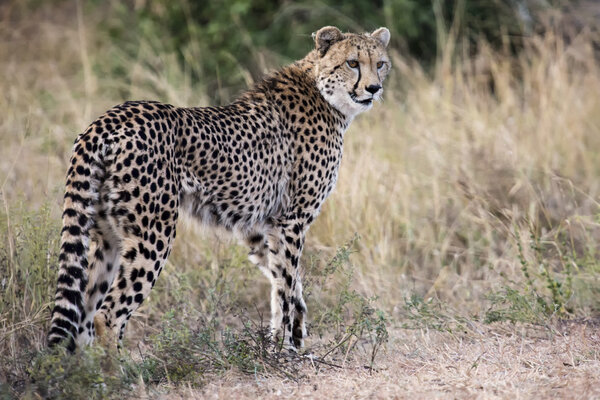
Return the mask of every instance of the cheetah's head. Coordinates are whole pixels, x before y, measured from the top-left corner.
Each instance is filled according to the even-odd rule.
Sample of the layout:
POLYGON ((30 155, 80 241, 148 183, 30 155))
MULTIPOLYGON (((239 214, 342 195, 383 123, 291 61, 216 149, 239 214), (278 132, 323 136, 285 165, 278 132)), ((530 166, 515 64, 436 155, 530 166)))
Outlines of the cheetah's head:
POLYGON ((350 118, 371 108, 374 101, 381 98, 383 91, 382 84, 392 66, 386 51, 391 34, 387 28, 380 28, 371 33, 359 34, 348 33, 344 34, 337 27, 327 26, 322 28, 313 34, 316 45, 316 56, 315 69, 317 86, 323 96, 331 105, 350 118))

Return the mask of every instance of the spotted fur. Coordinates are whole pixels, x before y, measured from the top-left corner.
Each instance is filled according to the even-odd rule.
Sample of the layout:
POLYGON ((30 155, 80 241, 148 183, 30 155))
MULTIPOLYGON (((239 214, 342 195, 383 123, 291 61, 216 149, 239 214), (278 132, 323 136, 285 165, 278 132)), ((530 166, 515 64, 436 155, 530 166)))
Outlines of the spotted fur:
POLYGON ((324 27, 315 34, 315 48, 303 59, 268 76, 231 104, 223 107, 182 108, 151 101, 128 102, 113 108, 93 122, 76 140, 66 181, 59 272, 55 305, 48 339, 51 345, 66 340, 69 348, 91 343, 96 335, 108 331, 120 344, 128 320, 153 287, 172 248, 179 213, 183 212, 207 225, 224 227, 244 240, 250 248, 250 258, 271 281, 271 326, 273 335, 291 349, 302 347, 305 336, 306 306, 302 294, 300 258, 307 230, 318 214, 324 201, 334 188, 342 155, 344 133, 355 115, 370 108, 383 92, 381 86, 391 66, 385 50, 389 40, 389 30, 381 28, 370 34, 344 34, 334 27, 324 27))

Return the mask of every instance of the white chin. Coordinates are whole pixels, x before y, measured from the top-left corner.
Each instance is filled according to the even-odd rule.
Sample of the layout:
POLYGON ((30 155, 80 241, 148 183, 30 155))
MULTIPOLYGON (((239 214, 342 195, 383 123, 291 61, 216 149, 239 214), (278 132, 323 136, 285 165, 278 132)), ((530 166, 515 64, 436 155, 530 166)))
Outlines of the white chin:
POLYGON ((373 101, 372 101, 367 104, 358 104, 362 107, 362 111, 366 111, 372 108, 373 104, 373 101))
POLYGON ((353 115, 359 114, 359 113, 367 111, 372 108, 373 102, 372 100, 371 102, 364 104, 366 103, 358 103, 351 99, 349 99, 349 105, 353 110, 353 115))
POLYGON ((322 93, 324 97, 332 106, 345 115, 349 118, 353 118, 353 117, 362 112, 369 110, 372 106, 372 102, 366 104, 358 103, 351 99, 347 93, 340 93, 342 94, 335 93, 332 95, 327 95, 326 93, 322 93))

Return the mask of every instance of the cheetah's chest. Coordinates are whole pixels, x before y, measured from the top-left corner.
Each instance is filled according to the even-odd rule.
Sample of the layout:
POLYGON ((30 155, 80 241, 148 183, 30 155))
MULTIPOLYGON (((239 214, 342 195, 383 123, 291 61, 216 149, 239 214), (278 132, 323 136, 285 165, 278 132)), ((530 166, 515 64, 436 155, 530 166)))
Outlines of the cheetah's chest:
POLYGON ((343 147, 342 136, 344 131, 340 128, 337 135, 332 137, 318 136, 314 141, 310 137, 298 146, 297 151, 298 157, 292 177, 293 207, 306 210, 313 210, 317 215, 325 200, 334 189, 337 182, 338 173, 342 157, 343 147))

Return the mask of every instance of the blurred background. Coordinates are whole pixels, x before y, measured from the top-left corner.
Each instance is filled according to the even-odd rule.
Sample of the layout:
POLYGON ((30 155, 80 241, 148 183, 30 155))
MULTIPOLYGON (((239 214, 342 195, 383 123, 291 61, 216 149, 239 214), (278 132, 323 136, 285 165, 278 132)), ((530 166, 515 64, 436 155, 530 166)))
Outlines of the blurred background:
MULTIPOLYGON (((326 25, 334 25, 345 31, 364 32, 386 25, 393 34, 392 48, 404 57, 414 59, 429 70, 446 53, 445 48, 451 34, 453 53, 472 55, 477 53, 482 42, 515 55, 522 50, 526 39, 549 28, 560 26, 564 35, 576 35, 583 27, 596 25, 600 7, 596 1, 540 0, 426 0, 333 1, 227 0, 216 2, 184 0, 140 0, 118 1, 84 0, 76 1, 48 0, 7 1, 2 8, 6 22, 28 17, 40 23, 80 23, 93 32, 97 44, 136 58, 142 45, 147 45, 163 52, 173 53, 195 83, 201 83, 212 99, 224 103, 272 67, 301 58, 312 48, 311 33, 326 25)), ((123 74, 116 64, 109 73, 123 74)))
MULTIPOLYGON (((307 270, 307 298, 313 334, 325 326, 345 325, 364 306, 381 311, 391 325, 431 324, 443 328, 458 321, 521 321, 539 323, 555 318, 594 318, 600 309, 600 264, 597 259, 600 240, 600 39, 600 2, 547 0, 415 0, 299 1, 255 0, 192 1, 6 0, 0 3, 0 330, 2 353, 16 360, 24 349, 42 346, 54 294, 63 184, 73 141, 97 115, 125 100, 152 99, 180 106, 203 106, 227 103, 268 71, 301 58, 314 47, 311 34, 323 25, 335 25, 344 31, 367 32, 384 25, 390 29, 393 70, 385 85, 384 100, 356 119, 347 134, 339 183, 310 232, 302 261, 307 270), (337 320, 327 312, 342 303, 337 320)), ((175 309, 183 322, 219 316, 219 324, 236 324, 231 309, 248 308, 252 318, 268 311, 268 283, 246 260, 246 249, 182 222, 173 254, 151 295, 130 323, 130 335, 143 338, 158 331, 156 322, 175 309)))

